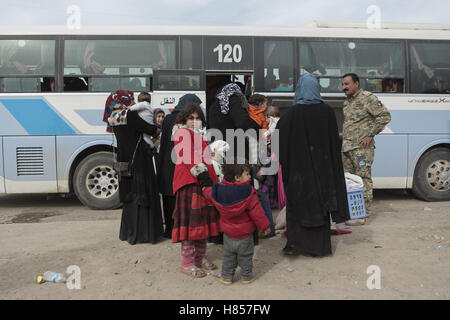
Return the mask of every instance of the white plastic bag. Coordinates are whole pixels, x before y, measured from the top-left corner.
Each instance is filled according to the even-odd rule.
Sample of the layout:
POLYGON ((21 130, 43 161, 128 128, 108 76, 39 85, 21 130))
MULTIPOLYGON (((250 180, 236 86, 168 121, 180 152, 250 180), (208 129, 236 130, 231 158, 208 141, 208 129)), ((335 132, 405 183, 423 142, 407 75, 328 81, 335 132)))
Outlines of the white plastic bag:
POLYGON ((277 216, 275 223, 275 229, 278 230, 282 230, 286 228, 286 205, 279 213, 277 216))
POLYGON ((362 178, 356 175, 346 172, 345 173, 345 178, 347 191, 353 190, 355 189, 359 189, 364 187, 364 184, 362 178))

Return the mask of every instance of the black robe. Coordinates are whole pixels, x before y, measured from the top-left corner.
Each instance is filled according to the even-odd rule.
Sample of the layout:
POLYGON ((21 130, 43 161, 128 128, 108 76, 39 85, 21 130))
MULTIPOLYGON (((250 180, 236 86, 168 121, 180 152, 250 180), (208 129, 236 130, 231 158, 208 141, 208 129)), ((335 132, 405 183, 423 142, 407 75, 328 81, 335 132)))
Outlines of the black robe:
POLYGON ((171 158, 171 154, 174 147, 174 141, 172 141, 172 131, 177 116, 180 110, 173 110, 172 113, 165 117, 162 124, 162 128, 159 153, 157 167, 158 172, 157 175, 159 190, 163 198, 163 209, 165 225, 165 232, 164 237, 171 238, 173 223, 173 219, 172 217, 175 206, 175 197, 173 193, 173 181, 175 165, 171 158))
POLYGON ((335 114, 331 107, 325 103, 306 105, 294 105, 282 116, 277 125, 280 141, 279 159, 282 167, 282 176, 287 199, 286 215, 287 223, 287 247, 292 247, 299 252, 319 256, 331 254, 330 225, 330 213, 334 222, 341 223, 349 219, 349 215, 346 188, 341 155, 341 144, 335 114))
POLYGON ((250 129, 255 129, 258 136, 259 132, 260 126, 249 116, 247 102, 243 95, 232 94, 229 99, 229 112, 226 114, 222 114, 220 104, 218 99, 214 98, 211 104, 207 108, 207 129, 218 129, 222 134, 222 140, 234 145, 234 157, 237 157, 249 159, 249 144, 247 138, 245 141, 245 155, 238 154, 237 138, 231 139, 227 139, 226 132, 227 129, 234 129, 232 130, 242 129, 244 132, 250 129))
POLYGON ((151 149, 142 138, 136 149, 139 138, 142 133, 153 134, 156 132, 156 126, 151 125, 139 117, 137 113, 133 111, 129 111, 127 115, 127 125, 115 126, 113 130, 117 140, 117 160, 121 162, 131 162, 135 148, 136 152, 132 169, 133 172, 132 177, 121 177, 119 183, 119 191, 120 199, 123 203, 123 210, 119 238, 133 244, 140 242, 150 242, 155 243, 162 234, 162 218, 159 195, 157 185, 155 172, 153 164, 151 149))
POLYGON ((174 147, 174 141, 172 141, 172 132, 176 117, 180 110, 173 110, 172 113, 166 116, 163 121, 162 126, 160 145, 157 167, 158 169, 158 180, 159 190, 162 195, 170 196, 174 196, 173 191, 173 178, 174 174, 175 166, 171 158, 171 154, 174 147))

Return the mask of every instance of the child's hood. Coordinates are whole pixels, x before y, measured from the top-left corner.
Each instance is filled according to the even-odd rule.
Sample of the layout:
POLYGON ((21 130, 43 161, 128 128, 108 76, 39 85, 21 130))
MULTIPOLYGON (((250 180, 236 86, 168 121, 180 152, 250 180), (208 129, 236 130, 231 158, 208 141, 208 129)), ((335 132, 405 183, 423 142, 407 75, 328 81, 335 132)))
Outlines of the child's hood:
POLYGON ((252 195, 255 191, 250 184, 250 180, 246 182, 240 183, 231 183, 224 179, 222 183, 213 185, 211 192, 211 196, 215 206, 221 215, 228 216, 236 216, 241 214, 246 210, 250 203, 252 195))

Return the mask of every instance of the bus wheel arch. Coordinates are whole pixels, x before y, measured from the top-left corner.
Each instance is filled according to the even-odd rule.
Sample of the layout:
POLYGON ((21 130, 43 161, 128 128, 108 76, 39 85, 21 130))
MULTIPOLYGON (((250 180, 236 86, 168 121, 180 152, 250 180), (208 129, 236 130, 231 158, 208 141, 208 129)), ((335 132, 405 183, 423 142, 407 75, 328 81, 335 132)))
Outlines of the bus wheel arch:
POLYGON ((114 171, 112 166, 114 161, 113 154, 110 146, 95 146, 85 150, 78 155, 72 166, 70 176, 70 183, 71 189, 82 203, 92 209, 102 210, 113 209, 120 207, 118 187, 118 178, 114 171))
POLYGON ((424 201, 446 201, 450 200, 450 144, 440 144, 433 147, 424 152, 417 162, 415 167, 413 181, 412 190, 415 196, 424 201))

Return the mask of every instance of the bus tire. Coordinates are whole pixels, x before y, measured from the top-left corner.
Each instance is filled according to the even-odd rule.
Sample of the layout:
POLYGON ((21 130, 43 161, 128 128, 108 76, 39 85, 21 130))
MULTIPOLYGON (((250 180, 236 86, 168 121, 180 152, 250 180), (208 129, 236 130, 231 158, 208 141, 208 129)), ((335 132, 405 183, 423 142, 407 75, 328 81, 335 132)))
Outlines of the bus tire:
POLYGON ((450 200, 450 149, 446 148, 437 148, 428 152, 420 158, 419 162, 415 170, 413 184, 413 193, 420 199, 426 201, 446 201, 450 200))
POLYGON ((78 165, 74 173, 73 180, 73 188, 76 195, 83 204, 92 209, 99 210, 115 209, 121 206, 119 197, 118 182, 119 184, 117 175, 113 169, 113 165, 114 161, 112 153, 108 152, 98 152, 90 155, 83 159, 78 165))

